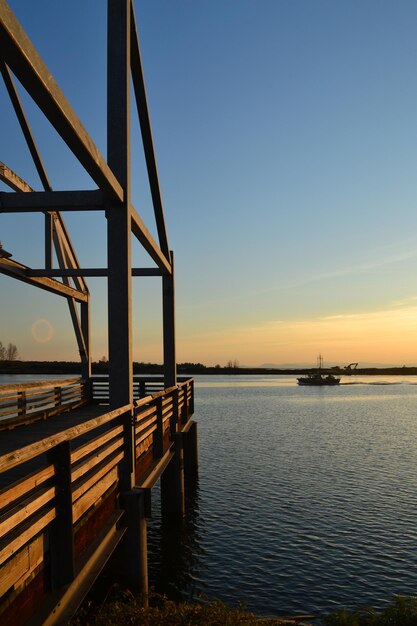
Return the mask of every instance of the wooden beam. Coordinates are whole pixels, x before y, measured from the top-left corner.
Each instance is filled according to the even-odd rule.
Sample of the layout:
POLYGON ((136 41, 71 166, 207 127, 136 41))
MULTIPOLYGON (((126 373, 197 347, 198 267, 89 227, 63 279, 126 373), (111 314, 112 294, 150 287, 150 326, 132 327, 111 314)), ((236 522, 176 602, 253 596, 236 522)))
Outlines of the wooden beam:
POLYGON ((131 206, 131 226, 132 232, 140 242, 153 260, 163 272, 165 274, 171 274, 171 265, 169 261, 162 252, 133 206, 131 206))
MULTIPOLYGON (((59 212, 55 210, 57 206, 54 202, 50 211, 46 211, 45 202, 42 202, 42 210, 46 215, 45 233, 46 241, 52 230, 56 231, 56 234, 60 241, 59 245, 63 248, 62 252, 68 259, 70 266, 79 268, 79 264, 63 219, 59 212), (51 228, 55 219, 55 229, 51 228)), ((50 189, 43 192, 35 192, 24 180, 19 177, 9 168, 5 164, 0 162, 0 179, 11 187, 15 189, 16 193, 5 196, 14 200, 20 196, 21 200, 25 200, 29 194, 35 194, 43 200, 50 200, 52 194, 56 201, 60 200, 55 194, 66 194, 66 192, 54 192, 50 189), (42 194, 46 194, 46 197, 42 194)), ((46 269, 52 269, 52 252, 48 245, 46 269)), ((84 280, 76 287, 88 294, 88 289, 84 280)), ((86 193, 88 194, 93 193, 102 203, 102 193, 100 190, 86 193)), ((77 199, 85 192, 75 192, 77 199)), ((74 192, 67 192, 73 197, 74 197, 74 192)), ((45 183, 47 180, 46 173, 44 173, 45 183)), ((1 210, 1 197, 0 199, 0 212, 1 210)), ((42 171, 42 163, 40 166, 42 171)))
POLYGON ((157 228, 160 247, 162 252, 167 259, 169 259, 169 248, 163 206, 152 134, 144 77, 141 58, 139 42, 134 11, 133 2, 131 2, 131 66, 132 78, 140 125, 146 163, 157 228))
MULTIPOLYGON (((60 269, 79 269, 79 263, 64 223, 63 219, 59 213, 54 213, 54 243, 60 269)), ((75 288, 85 293, 89 293, 86 282, 83 277, 74 277, 75 288)))
POLYGON ((32 277, 28 275, 28 267, 13 260, 8 258, 0 257, 0 272, 11 277, 26 283, 43 289, 52 293, 66 297, 70 297, 80 302, 87 302, 88 298, 88 295, 69 287, 58 281, 47 277, 32 277))
POLYGON ((158 268, 132 268, 132 276, 135 277, 147 277, 162 276, 163 272, 158 268))
POLYGON ((27 184, 28 189, 18 189, 17 187, 20 183, 17 176, 2 164, 0 164, 0 179, 11 187, 16 189, 16 193, 8 192, 0 192, 0 212, 6 213, 13 212, 31 212, 52 210, 55 211, 74 211, 105 210, 103 194, 100 190, 70 191, 33 191, 27 184))
MULTIPOLYGON (((65 277, 63 276, 72 277, 108 277, 108 272, 107 268, 78 268, 56 269, 36 269, 28 268, 27 275, 31 277, 65 277)), ((132 268, 132 276, 137 277, 149 277, 162 276, 163 274, 159 268, 132 268)))
POLYGON ((53 126, 98 186, 108 192, 116 202, 121 202, 124 196, 123 189, 85 129, 35 48, 12 12, 5 0, 0 0, 0 35, 1 47, 4 60, 53 126))
POLYGON ((176 357, 175 324, 175 294, 174 271, 174 256, 171 251, 172 275, 164 275, 162 279, 162 293, 163 315, 163 342, 164 364, 164 386, 167 388, 176 385, 176 357))
MULTIPOLYGON (((88 356, 85 343, 80 321, 76 305, 74 298, 68 298, 67 300, 71 318, 78 346, 81 361, 83 365, 87 363, 88 356)), ((66 259, 62 247, 61 234, 59 230, 55 230, 54 235, 54 241, 59 267, 62 269, 67 269, 66 259)), ((65 276, 63 278, 63 284, 69 287, 69 277, 65 276)), ((84 288, 83 290, 81 284, 76 285, 78 291, 85 293, 84 288)))
POLYGON ((45 191, 52 189, 37 147, 27 119, 11 73, 8 67, 2 62, 0 62, 0 68, 4 82, 24 136, 29 150, 45 191))
MULTIPOLYGON (((4 163, 0 162, 0 180, 10 187, 16 192, 29 192, 33 189, 21 178, 16 174, 8 167, 4 163)), ((1 199, 0 201, 0 211, 3 208, 1 199)), ((16 195, 11 193, 5 195, 16 195)), ((4 192, 3 191, 0 195, 3 196, 4 192)))

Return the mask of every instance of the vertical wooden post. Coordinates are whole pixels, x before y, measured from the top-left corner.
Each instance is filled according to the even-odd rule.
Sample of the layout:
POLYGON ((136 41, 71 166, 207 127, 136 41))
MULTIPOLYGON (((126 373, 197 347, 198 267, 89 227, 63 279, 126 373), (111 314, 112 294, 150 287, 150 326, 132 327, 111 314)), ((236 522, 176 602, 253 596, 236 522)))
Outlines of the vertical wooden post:
POLYGON ((162 402, 162 396, 156 397, 157 419, 157 427, 153 434, 153 458, 157 459, 163 456, 163 418, 162 409, 163 411, 162 402))
POLYGON ((172 393, 173 405, 172 411, 172 415, 170 419, 170 430, 171 440, 173 440, 176 433, 178 429, 178 403, 179 405, 178 399, 179 391, 177 387, 172 393))
POLYGON ((18 416, 26 415, 26 409, 27 405, 26 392, 24 391, 22 392, 18 392, 18 396, 17 409, 18 416))
POLYGON ((184 425, 188 422, 189 418, 188 394, 188 383, 182 387, 183 391, 183 403, 181 419, 181 423, 184 425))
POLYGON ((121 557, 123 560, 123 568, 126 585, 134 591, 141 593, 143 597, 143 602, 146 607, 148 600, 148 578, 147 555, 147 525, 145 513, 145 490, 136 487, 129 491, 121 494, 121 504, 125 510, 125 521, 127 529, 122 541, 121 557))
MULTIPOLYGON (((111 409, 133 402, 132 334, 131 327, 131 223, 130 198, 130 0, 108 0, 108 83, 107 87, 108 117, 107 133, 108 137, 108 163, 124 191, 124 201, 118 206, 109 207, 106 212, 108 229, 108 328, 109 352, 109 398, 111 409)), ((129 465, 134 467, 134 446, 133 423, 130 429, 125 429, 125 451, 130 450, 131 461, 129 465)), ((134 471, 130 475, 122 474, 121 479, 121 489, 126 490, 134 486, 134 471)))
POLYGON ((62 387, 58 386, 54 388, 55 396, 55 406, 57 407, 61 406, 62 402, 62 387))
POLYGON ((139 397, 142 398, 146 396, 146 383, 144 379, 139 379, 139 397))
POLYGON ((161 507, 162 515, 172 515, 183 516, 185 512, 184 485, 184 466, 182 437, 182 433, 176 433, 174 437, 174 455, 161 477, 161 507))
POLYGON ((194 379, 191 379, 190 382, 191 397, 190 402, 190 415, 193 415, 194 413, 194 379))
POLYGON ((72 502, 71 477, 71 446, 68 440, 48 451, 48 460, 54 464, 55 474, 56 496, 55 494, 56 517, 51 527, 50 534, 50 551, 51 585, 52 589, 56 589, 72 581, 75 573, 74 560, 74 548, 72 502))
POLYGON ((175 323, 175 309, 174 256, 172 250, 171 252, 171 261, 172 271, 171 275, 163 275, 162 279, 163 291, 163 336, 164 358, 164 385, 166 389, 177 384, 176 369, 175 323))

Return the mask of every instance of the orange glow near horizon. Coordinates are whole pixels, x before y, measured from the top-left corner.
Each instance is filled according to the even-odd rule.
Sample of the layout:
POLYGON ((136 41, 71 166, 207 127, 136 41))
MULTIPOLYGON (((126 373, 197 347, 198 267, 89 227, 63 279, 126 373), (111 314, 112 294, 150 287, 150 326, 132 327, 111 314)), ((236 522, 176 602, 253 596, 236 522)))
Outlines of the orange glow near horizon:
POLYGON ((237 328, 226 332, 214 331, 204 336, 179 337, 178 361, 201 361, 208 364, 223 363, 230 359, 238 359, 241 364, 254 366, 264 363, 291 363, 311 361, 314 366, 318 352, 324 355, 325 361, 343 364, 354 361, 396 364, 400 365, 417 363, 416 345, 417 341, 417 305, 404 305, 400 304, 388 310, 321 317, 297 321, 271 321, 263 325, 237 328))

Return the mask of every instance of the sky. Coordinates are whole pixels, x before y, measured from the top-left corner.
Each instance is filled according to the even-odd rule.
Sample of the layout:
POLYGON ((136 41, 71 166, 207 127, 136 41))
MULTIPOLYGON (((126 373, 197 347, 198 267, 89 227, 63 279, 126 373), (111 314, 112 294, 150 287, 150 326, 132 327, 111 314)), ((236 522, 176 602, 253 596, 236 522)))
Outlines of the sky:
MULTIPOLYGON (((170 245, 175 254, 176 284, 177 360, 222 365, 233 359, 244 365, 312 363, 320 351, 327 363, 417 364, 417 2, 411 0, 138 0, 135 4, 156 154, 170 245)), ((11 7, 99 149, 106 156, 106 1, 96 0, 64 2, 8 0, 11 7)), ((0 342, 15 342, 23 359, 77 360, 77 348, 65 300, 0 275, 0 342)), ((21 87, 19 91, 54 189, 93 189, 95 185, 21 87)), ((157 277, 133 279, 134 360, 162 362, 161 315, 161 281, 157 277)), ((42 268, 43 224, 41 215, 2 215, 0 211, 0 239, 13 258, 34 268, 42 268)), ((63 214, 80 261, 86 267, 106 267, 106 219, 102 213, 63 214)), ((41 187, 4 89, 0 83, 0 159, 37 190, 41 187)), ((132 200, 155 238, 156 234, 137 121, 132 114, 132 200)), ((107 356, 106 279, 93 277, 88 283, 92 298, 92 359, 107 356)), ((134 241, 133 266, 152 266, 152 262, 134 241)))

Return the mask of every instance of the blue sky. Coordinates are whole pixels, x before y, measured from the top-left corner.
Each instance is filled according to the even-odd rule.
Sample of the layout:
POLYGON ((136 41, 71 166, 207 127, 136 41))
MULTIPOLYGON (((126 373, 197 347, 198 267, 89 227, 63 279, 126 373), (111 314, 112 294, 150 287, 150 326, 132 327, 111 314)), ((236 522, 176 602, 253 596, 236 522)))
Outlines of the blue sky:
MULTIPOLYGON (((360 0, 141 0, 136 9, 153 131, 170 241, 176 258, 178 359, 221 364, 232 358, 246 364, 313 361, 320 350, 329 361, 416 362, 417 320, 417 182, 417 39, 417 5, 414 1, 360 0)), ((10 5, 101 151, 106 154, 106 2, 93 0, 60 3, 9 0, 10 5)), ((23 358, 76 358, 76 349, 65 301, 0 276, 2 294, 0 340, 16 342, 23 358), (37 319, 47 319, 55 331, 49 342, 36 343, 30 330, 37 319)), ((54 189, 93 188, 91 181, 21 89, 21 92, 54 189)), ((159 279, 134 279, 135 359, 161 360, 159 279)), ((38 268, 42 262, 42 219, 38 216, 0 216, 0 238, 16 259, 38 268)), ((103 215, 64 215, 81 261, 86 266, 104 267, 106 227, 103 215)), ((37 189, 40 185, 1 85, 1 160, 37 189)), ((104 279, 89 280, 93 301, 93 357, 106 354, 106 287, 104 279)), ((132 145, 134 205, 155 233, 140 144, 132 145)), ((151 264, 135 244, 134 265, 151 264)), ((131 120, 133 136, 139 137, 136 119, 131 120)))

